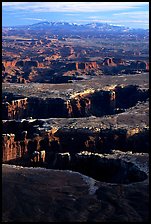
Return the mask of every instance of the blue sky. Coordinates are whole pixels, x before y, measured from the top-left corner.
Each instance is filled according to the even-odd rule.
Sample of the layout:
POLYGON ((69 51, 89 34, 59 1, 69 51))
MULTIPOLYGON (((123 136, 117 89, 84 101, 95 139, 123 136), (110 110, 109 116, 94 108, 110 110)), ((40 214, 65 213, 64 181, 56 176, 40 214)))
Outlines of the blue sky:
POLYGON ((123 25, 127 27, 140 28, 149 29, 149 2, 2 2, 2 26, 8 26, 21 25, 32 24, 43 21, 58 22, 56 21, 69 22, 73 22, 80 24, 92 22, 103 22, 111 24, 119 25, 123 25))

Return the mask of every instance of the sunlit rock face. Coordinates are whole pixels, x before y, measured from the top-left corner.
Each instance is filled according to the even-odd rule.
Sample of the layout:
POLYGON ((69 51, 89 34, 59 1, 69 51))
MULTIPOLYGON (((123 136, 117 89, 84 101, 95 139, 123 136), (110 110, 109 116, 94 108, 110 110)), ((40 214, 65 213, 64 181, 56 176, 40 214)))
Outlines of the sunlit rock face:
POLYGON ((3 102, 2 105, 3 114, 2 115, 2 119, 19 119, 27 117, 27 106, 28 102, 27 98, 17 97, 17 98, 16 100, 14 96, 12 99, 8 99, 8 101, 3 102))
POLYGON ((53 156, 57 153, 63 153, 67 152, 74 154, 84 150, 85 151, 101 153, 111 153, 114 149, 116 150, 138 152, 149 152, 149 142, 148 115, 148 103, 149 93, 148 89, 142 89, 137 86, 130 85, 126 86, 116 85, 107 87, 101 90, 97 89, 97 90, 90 88, 83 91, 68 94, 68 96, 60 96, 57 91, 52 93, 56 96, 51 98, 25 97, 21 95, 14 95, 11 93, 7 93, 3 94, 2 117, 5 121, 3 125, 3 131, 4 135, 3 144, 3 161, 7 161, 22 157, 23 156, 30 151, 46 151, 45 160, 49 161, 49 158, 54 159, 53 156), (22 138, 21 133, 27 131, 26 139, 22 138), (10 138, 8 135, 14 134, 15 135, 14 139, 10 138), (46 138, 47 130, 50 135, 47 140, 46 138), (34 135, 40 135, 39 141, 34 135), (48 120, 38 120, 38 118, 46 119, 48 120), (139 122, 139 126, 134 124, 139 122))
POLYGON ((56 60, 60 58, 60 54, 54 54, 49 57, 47 57, 41 61, 42 60, 30 60, 30 58, 25 59, 23 60, 3 61, 2 66, 3 75, 2 73, 3 82, 20 83, 20 78, 24 79, 23 83, 27 82, 27 83, 31 82, 48 83, 68 83, 69 78, 71 78, 71 80, 77 79, 78 81, 78 75, 74 75, 74 78, 72 74, 76 74, 77 70, 79 75, 85 73, 89 72, 89 76, 91 73, 91 71, 97 71, 100 67, 97 62, 75 62, 77 61, 70 62, 62 61, 64 62, 56 61, 56 60), (64 76, 68 76, 66 78, 66 80, 64 76))
MULTIPOLYGON (((111 126, 106 125, 102 126, 102 120, 97 120, 101 126, 100 128, 89 127, 89 123, 83 124, 83 127, 79 127, 82 125, 82 121, 77 119, 75 120, 70 119, 71 124, 66 123, 65 119, 57 120, 57 117, 55 120, 51 119, 41 120, 29 118, 28 120, 14 121, 16 120, 8 121, 4 121, 3 126, 3 138, 2 142, 3 156, 3 162, 17 159, 21 159, 29 161, 32 159, 34 152, 38 152, 45 151, 45 157, 44 161, 51 166, 54 161, 57 154, 60 153, 64 153, 69 152, 72 156, 82 151, 87 151, 93 153, 105 154, 106 153, 112 154, 113 150, 119 150, 124 152, 131 151, 134 153, 138 152, 141 153, 149 153, 149 128, 145 127, 136 127, 130 128, 128 124, 124 128, 119 125, 111 126), (58 127, 58 122, 62 122, 62 127, 58 127), (57 122, 57 125, 56 125, 52 122, 57 122), (68 127, 64 128, 66 124, 68 127)), ((91 119, 88 120, 92 123, 91 119)))
POLYGON ((135 105, 139 101, 145 101, 149 96, 149 90, 141 90, 136 86, 130 85, 128 86, 115 86, 112 90, 111 88, 104 90, 98 90, 88 89, 82 92, 73 94, 69 96, 67 100, 63 99, 62 97, 48 98, 44 99, 40 98, 32 97, 25 98, 20 96, 17 98, 11 94, 7 96, 4 96, 2 107, 2 115, 3 119, 19 119, 29 117, 37 118, 64 117, 83 117, 94 116, 99 117, 105 115, 109 115, 124 112, 124 110, 135 105))

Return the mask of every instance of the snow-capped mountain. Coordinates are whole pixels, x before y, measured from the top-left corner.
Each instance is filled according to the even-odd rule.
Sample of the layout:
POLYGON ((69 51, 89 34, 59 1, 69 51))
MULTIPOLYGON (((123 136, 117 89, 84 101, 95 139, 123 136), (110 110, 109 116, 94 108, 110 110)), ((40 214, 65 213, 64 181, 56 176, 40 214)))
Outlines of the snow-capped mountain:
POLYGON ((63 22, 54 22, 44 21, 30 25, 19 26, 9 27, 6 28, 18 30, 19 29, 38 30, 45 30, 47 29, 53 31, 61 30, 66 31, 74 31, 72 32, 79 31, 86 31, 105 32, 132 32, 130 31, 139 32, 145 32, 148 30, 140 29, 134 29, 122 26, 105 23, 94 23, 82 24, 63 22))

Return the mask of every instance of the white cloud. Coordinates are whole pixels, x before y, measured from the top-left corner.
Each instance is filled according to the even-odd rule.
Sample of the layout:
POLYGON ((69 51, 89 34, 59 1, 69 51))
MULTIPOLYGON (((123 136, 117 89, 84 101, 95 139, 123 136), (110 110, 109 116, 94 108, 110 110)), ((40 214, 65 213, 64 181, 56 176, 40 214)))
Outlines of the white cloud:
POLYGON ((73 13, 75 14, 69 13, 64 14, 67 16, 79 16, 81 14, 73 13))
MULTIPOLYGON (((70 16, 71 20, 73 18, 76 20, 73 22, 104 22, 118 24, 120 23, 121 25, 126 23, 133 24, 137 24, 141 26, 145 24, 146 27, 148 27, 149 21, 149 2, 2 2, 3 10, 9 10, 9 13, 15 13, 18 9, 17 13, 23 13, 25 14, 31 13, 34 15, 34 12, 64 12, 64 16, 70 16), (89 12, 94 13, 90 16, 85 19, 83 18, 85 17, 80 16, 80 13, 86 13, 84 12, 89 12), (110 12, 112 14, 109 16, 105 16, 106 12, 110 12), (95 16, 94 12, 100 12, 100 17, 99 15, 95 16), (144 9, 145 7, 145 11, 141 11, 144 9)), ((30 18, 26 14, 26 20, 30 20, 30 18)), ((39 18, 36 19, 36 18, 32 20, 43 21, 39 18)))
POLYGON ((2 6, 6 8, 7 7, 14 9, 18 9, 23 10, 27 9, 30 10, 44 12, 90 12, 108 11, 119 10, 129 9, 133 8, 137 8, 143 6, 148 6, 149 4, 149 2, 4 2, 3 1, 2 6))
POLYGON ((112 14, 115 15, 130 15, 134 14, 139 15, 143 15, 144 13, 148 15, 149 15, 149 11, 133 11, 129 12, 123 12, 112 14))
POLYGON ((142 19, 131 19, 127 18, 126 20, 126 18, 118 19, 109 19, 111 18, 105 19, 106 18, 102 19, 100 18, 91 19, 87 18, 89 19, 80 19, 78 20, 77 18, 76 22, 83 23, 89 23, 90 21, 96 23, 106 23, 118 26, 132 27, 137 28, 135 27, 140 28, 142 28, 140 27, 148 29, 149 27, 149 23, 142 19))
POLYGON ((123 24, 125 20, 126 21, 130 23, 131 25, 132 23, 135 24, 133 23, 138 24, 144 24, 144 26, 149 27, 149 12, 145 11, 133 11, 129 12, 125 12, 113 14, 113 20, 116 20, 117 17, 118 21, 123 21, 123 24))
POLYGON ((46 19, 38 18, 22 18, 28 20, 43 21, 48 21, 46 19))
POLYGON ((13 6, 11 7, 15 6, 24 5, 28 2, 2 2, 2 6, 13 6))
POLYGON ((115 16, 128 16, 130 18, 135 18, 138 19, 136 18, 148 19, 149 21, 149 11, 138 11, 134 12, 136 11, 132 11, 130 12, 126 12, 116 13, 112 15, 115 16))

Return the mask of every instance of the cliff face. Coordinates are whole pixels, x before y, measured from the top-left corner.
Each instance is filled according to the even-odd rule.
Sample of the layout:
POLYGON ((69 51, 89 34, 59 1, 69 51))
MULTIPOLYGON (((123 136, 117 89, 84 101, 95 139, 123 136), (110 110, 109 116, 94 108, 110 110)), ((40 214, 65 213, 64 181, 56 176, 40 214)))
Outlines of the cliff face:
POLYGON ((41 117, 41 118, 58 117, 66 117, 68 116, 67 111, 66 105, 64 100, 60 98, 52 98, 44 100, 44 99, 33 98, 29 98, 28 103, 28 107, 27 112, 28 116, 32 116, 33 118, 37 118, 41 117))
POLYGON ((43 83, 47 82, 52 83, 62 82, 62 83, 66 82, 67 84, 68 80, 64 80, 64 75, 71 76, 70 72, 76 73, 74 72, 78 71, 80 75, 84 72, 89 72, 94 69, 98 69, 99 65, 95 62, 65 62, 55 61, 54 54, 52 57, 51 55, 51 60, 48 56, 45 60, 39 62, 38 60, 31 60, 27 59, 23 60, 5 61, 2 63, 3 69, 3 82, 9 82, 7 81, 14 82, 24 83, 27 82, 39 82, 43 83), (59 75, 54 75, 56 73, 59 75))
POLYGON ((8 120, 15 119, 20 119, 30 117, 37 118, 60 117, 66 117, 68 116, 67 111, 67 109, 64 102, 65 101, 60 98, 56 99, 49 99, 45 100, 36 98, 32 98, 26 99, 28 98, 22 98, 24 99, 10 100, 8 103, 7 101, 2 103, 2 111, 3 111, 2 115, 2 119, 6 120, 7 118, 8 120))
POLYGON ((24 160, 22 162, 27 164, 35 159, 35 162, 46 162, 49 167, 53 166, 57 153, 64 153, 68 152, 69 154, 74 155, 79 152, 84 151, 96 153, 112 153, 113 150, 140 152, 138 153, 144 152, 149 153, 149 131, 148 129, 133 127, 134 128, 121 129, 120 127, 116 128, 106 128, 98 129, 97 132, 85 128, 81 128, 77 129, 73 127, 68 129, 52 127, 48 124, 43 121, 38 120, 28 121, 19 122, 15 121, 8 121, 4 123, 3 128, 3 138, 2 142, 3 154, 3 162, 17 159, 21 158, 24 160))
POLYGON ((90 93, 82 94, 82 93, 66 101, 60 98, 51 99, 47 99, 45 100, 36 98, 32 98, 26 99, 28 98, 13 100, 9 102, 4 102, 2 106, 3 115, 3 119, 19 119, 29 117, 37 118, 62 117, 82 117, 94 115, 97 116, 101 116, 105 114, 109 114, 114 113, 115 106, 115 92, 113 91, 100 91, 102 92, 90 93))
POLYGON ((84 117, 91 116, 91 115, 99 117, 100 116, 114 114, 119 113, 130 107, 134 106, 139 101, 144 101, 149 97, 149 93, 148 90, 141 90, 136 86, 130 85, 132 86, 126 86, 124 87, 120 86, 116 86, 115 89, 109 90, 104 90, 94 91, 88 90, 85 94, 85 92, 74 95, 72 97, 67 103, 68 116, 71 117, 84 117))
MULTIPOLYGON (((46 137, 47 134, 46 129, 50 130, 51 126, 47 124, 42 125, 43 121, 40 121, 33 123, 31 118, 29 122, 16 121, 6 122, 3 126, 3 133, 5 133, 3 140, 3 161, 8 161, 22 158, 26 155, 29 162, 34 161, 42 161, 52 165, 55 158, 56 153, 63 153, 67 152, 74 154, 83 151, 102 153, 109 153, 113 150, 121 150, 125 151, 130 150, 134 152, 149 152, 148 130, 142 129, 142 130, 135 127, 131 129, 124 129, 100 128, 98 130, 91 133, 87 126, 83 130, 82 128, 78 130, 72 126, 67 131, 63 129, 57 131, 50 132, 50 135, 46 137), (24 131, 27 131, 26 139, 20 134, 24 131), (34 154, 34 151, 39 152, 38 154, 34 154), (34 134, 40 136, 35 137, 34 134), (12 134, 11 133, 15 134, 15 138, 12 134)), ((64 117, 72 118, 73 117, 88 117, 92 115, 100 117, 98 116, 123 112, 122 109, 126 109, 135 105, 139 101, 145 101, 149 96, 148 90, 144 89, 140 89, 136 86, 128 85, 130 86, 118 86, 110 88, 106 90, 96 90, 90 89, 70 96, 68 101, 60 98, 52 98, 48 99, 36 98, 22 98, 19 96, 14 96, 13 94, 3 95, 3 119, 18 119, 27 118, 27 116, 35 118, 64 117)), ((136 118, 137 120, 139 117, 139 113, 136 118)))
POLYGON ((26 60, 24 61, 17 61, 15 65, 18 67, 18 66, 21 67, 33 67, 31 66, 35 67, 39 67, 39 65, 38 61, 29 61, 31 60, 27 61, 26 60))
POLYGON ((67 62, 55 62, 57 63, 52 63, 52 67, 55 68, 56 66, 61 68, 60 69, 64 68, 63 69, 63 71, 72 71, 76 70, 89 71, 92 69, 96 69, 99 68, 99 64, 98 66, 97 62, 69 62, 71 63, 67 62))
POLYGON ((10 67, 15 67, 17 62, 17 60, 12 60, 14 61, 3 61, 3 65, 5 68, 10 67))
POLYGON ((84 71, 91 70, 91 69, 95 69, 99 68, 99 64, 98 66, 97 62, 78 62, 76 63, 76 67, 77 71, 79 69, 84 69, 84 71))
POLYGON ((90 89, 80 93, 72 95, 67 101, 61 98, 50 98, 46 99, 38 98, 31 98, 33 97, 18 99, 13 99, 13 96, 9 101, 5 100, 2 105, 2 119, 19 119, 29 117, 37 118, 64 117, 83 117, 94 116, 101 117, 99 116, 114 114, 119 113, 130 107, 134 106, 139 101, 145 101, 149 96, 149 90, 141 90, 136 86, 130 85, 125 87, 117 86, 111 90, 110 89, 106 90, 99 90, 93 91, 90 89))
MULTIPOLYGON (((2 144, 3 156, 3 162, 16 162, 20 161, 23 164, 30 165, 33 163, 31 162, 38 163, 42 163, 47 162, 49 163, 54 156, 55 153, 61 152, 60 147, 59 138, 54 136, 55 131, 57 130, 55 128, 48 131, 41 132, 41 137, 38 133, 34 133, 34 128, 28 124, 27 124, 23 127, 21 123, 17 128, 20 128, 18 133, 16 129, 16 135, 11 133, 9 134, 3 134, 2 144), (25 126, 29 131, 30 132, 24 131, 22 130, 24 130, 25 126)), ((11 124, 10 127, 6 127, 12 129, 11 124)))
POLYGON ((8 103, 9 102, 3 102, 2 105, 2 111, 3 111, 2 115, 2 119, 19 119, 27 117, 27 107, 28 101, 27 103, 27 98, 23 98, 23 99, 12 100, 12 101, 8 103))
POLYGON ((111 66, 117 66, 117 65, 113 60, 113 58, 105 58, 102 64, 102 65, 111 66))
POLYGON ((84 62, 78 61, 62 61, 56 60, 59 56, 59 52, 57 55, 53 55, 49 57, 45 57, 41 60, 30 60, 29 58, 22 60, 7 61, 3 61, 2 65, 3 71, 2 75, 3 79, 3 82, 17 82, 22 83, 29 82, 52 83, 67 83, 68 79, 64 80, 64 76, 70 76, 71 79, 78 79, 78 76, 81 75, 86 74, 87 76, 105 74, 116 74, 122 72, 126 73, 126 74, 130 73, 134 74, 138 71, 149 71, 149 64, 144 61, 136 61, 126 64, 126 62, 120 59, 112 58, 105 58, 102 63, 95 61, 88 61, 84 62), (74 73, 74 78, 73 76, 74 73))
POLYGON ((113 91, 98 91, 91 93, 91 90, 90 93, 81 93, 70 99, 67 104, 68 112, 68 116, 71 117, 85 117, 93 115, 96 116, 102 116, 105 114, 109 114, 114 113, 115 105, 115 92, 113 91))
POLYGON ((15 141, 15 135, 13 134, 3 134, 2 146, 3 158, 3 162, 8 161, 15 160, 22 157, 26 154, 27 150, 27 146, 28 142, 27 139, 24 139, 24 141, 15 141))
POLYGON ((131 62, 130 67, 132 69, 140 70, 144 70, 149 71, 149 63, 148 63, 144 61, 134 61, 136 62, 131 62))

